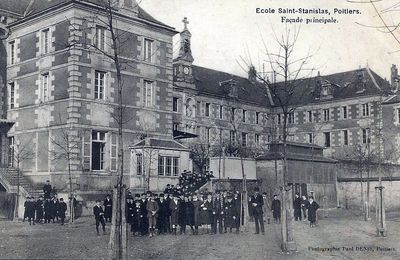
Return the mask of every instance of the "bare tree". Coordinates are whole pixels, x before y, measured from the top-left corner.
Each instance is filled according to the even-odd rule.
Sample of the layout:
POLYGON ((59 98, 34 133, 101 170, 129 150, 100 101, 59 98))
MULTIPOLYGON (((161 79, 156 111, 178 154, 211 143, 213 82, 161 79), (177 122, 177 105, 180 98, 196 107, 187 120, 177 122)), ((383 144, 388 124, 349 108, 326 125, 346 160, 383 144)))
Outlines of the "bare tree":
POLYGON ((34 157, 34 153, 31 146, 29 141, 24 141, 22 144, 20 139, 16 139, 15 138, 13 147, 11 152, 13 153, 12 160, 13 166, 16 168, 17 172, 17 196, 16 200, 15 217, 17 219, 19 214, 18 210, 19 206, 20 196, 20 192, 21 165, 24 161, 31 159, 34 157))
POLYGON ((286 252, 294 251, 296 248, 293 238, 291 223, 292 221, 290 212, 292 206, 290 193, 291 187, 289 185, 287 159, 287 143, 289 136, 290 123, 293 119, 295 110, 301 104, 298 100, 302 100, 303 96, 310 93, 310 89, 307 89, 309 78, 314 69, 307 68, 309 60, 312 57, 310 49, 304 57, 296 57, 296 44, 300 33, 300 29, 291 29, 287 28, 279 38, 275 33, 275 42, 278 48, 277 51, 272 51, 272 48, 263 40, 265 60, 269 69, 272 73, 272 83, 269 79, 268 75, 263 72, 261 73, 257 72, 254 66, 249 58, 241 58, 243 67, 248 71, 250 76, 252 76, 265 86, 267 94, 270 98, 279 128, 277 129, 278 139, 283 143, 283 173, 282 180, 280 184, 282 192, 282 204, 281 202, 282 214, 281 228, 282 236, 282 250, 286 252))
MULTIPOLYGON (((127 36, 129 32, 118 29, 118 16, 117 14, 120 9, 122 1, 106 0, 97 0, 96 4, 99 8, 86 17, 81 17, 77 18, 83 25, 71 22, 72 29, 72 35, 76 36, 74 41, 70 43, 70 49, 78 49, 82 48, 90 52, 99 53, 104 56, 105 60, 111 62, 115 71, 116 79, 114 83, 116 91, 117 105, 111 104, 112 108, 110 114, 118 126, 118 140, 117 173, 115 176, 115 185, 112 221, 109 244, 109 253, 108 257, 111 259, 127 259, 127 230, 124 211, 125 202, 123 196, 125 189, 123 181, 124 163, 124 157, 123 126, 127 121, 131 120, 124 104, 122 71, 127 68, 132 66, 129 60, 122 58, 126 47, 131 39, 127 36), (87 31, 96 31, 92 40, 87 37, 87 31), (96 25, 101 25, 100 31, 98 31, 96 25), (83 33, 83 37, 79 37, 83 33)), ((131 8, 137 8, 137 6, 131 8)))

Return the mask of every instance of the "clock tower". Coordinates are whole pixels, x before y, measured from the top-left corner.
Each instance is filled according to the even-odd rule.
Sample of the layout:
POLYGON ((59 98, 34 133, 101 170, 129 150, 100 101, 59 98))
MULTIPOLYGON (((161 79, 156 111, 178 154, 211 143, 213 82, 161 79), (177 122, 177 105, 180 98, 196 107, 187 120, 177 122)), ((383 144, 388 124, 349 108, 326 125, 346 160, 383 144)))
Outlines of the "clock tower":
POLYGON ((187 27, 189 20, 185 17, 182 21, 184 24, 184 28, 180 35, 180 47, 178 57, 174 61, 173 67, 174 79, 175 84, 181 87, 185 87, 194 88, 194 80, 192 66, 193 61, 194 61, 191 50, 191 34, 187 27))

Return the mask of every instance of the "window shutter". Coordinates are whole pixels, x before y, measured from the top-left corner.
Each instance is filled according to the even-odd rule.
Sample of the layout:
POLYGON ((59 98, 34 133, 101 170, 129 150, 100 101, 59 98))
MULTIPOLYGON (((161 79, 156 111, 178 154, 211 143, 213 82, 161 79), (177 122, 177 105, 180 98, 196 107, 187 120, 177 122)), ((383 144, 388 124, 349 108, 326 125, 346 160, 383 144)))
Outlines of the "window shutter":
POLYGON ((118 155, 117 146, 118 145, 117 142, 118 138, 116 134, 114 133, 110 133, 110 170, 112 171, 116 171, 117 169, 117 153, 118 155))
POLYGON ((91 161, 91 132, 89 131, 85 131, 83 134, 82 146, 83 162, 82 161, 84 171, 90 171, 91 161))

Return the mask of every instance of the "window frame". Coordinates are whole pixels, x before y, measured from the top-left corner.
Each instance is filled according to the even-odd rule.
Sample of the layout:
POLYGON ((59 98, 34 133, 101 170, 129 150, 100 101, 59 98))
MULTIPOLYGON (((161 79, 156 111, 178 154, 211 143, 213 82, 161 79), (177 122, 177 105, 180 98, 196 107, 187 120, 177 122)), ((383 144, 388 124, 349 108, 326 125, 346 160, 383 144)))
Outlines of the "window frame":
POLYGON ((312 110, 308 110, 307 113, 307 123, 313 123, 314 119, 313 121, 313 111, 312 110))
POLYGON ((331 147, 331 132, 324 132, 324 147, 331 147))
POLYGON ((348 119, 348 107, 346 106, 342 106, 342 119, 348 119))
POLYGON ((247 119, 247 111, 248 110, 242 109, 242 122, 245 123, 246 123, 247 119))
POLYGON ((91 135, 91 162, 90 169, 93 171, 103 171, 105 170, 106 154, 107 136, 106 138, 107 133, 103 131, 92 130, 91 135), (99 154, 100 155, 99 162, 99 169, 94 169, 93 164, 93 142, 100 143, 100 148, 102 149, 99 154), (95 139, 93 138, 94 134, 95 133, 96 133, 96 137, 95 139), (102 134, 104 135, 102 139, 102 134))
POLYGON ((363 103, 362 106, 362 115, 363 117, 367 117, 370 116, 370 108, 369 103, 363 103))
POLYGON ((106 91, 107 73, 104 71, 99 70, 95 70, 94 81, 94 99, 97 100, 105 100, 106 98, 106 94, 105 96, 106 91), (98 77, 100 76, 103 76, 103 78, 98 77), (102 85, 100 84, 102 81, 102 85))
POLYGON ((9 48, 10 56, 9 63, 10 65, 14 65, 16 62, 16 41, 14 40, 9 42, 9 48))
POLYGON ((210 117, 211 107, 211 103, 207 102, 205 104, 205 117, 210 117))
POLYGON ((9 109, 14 109, 15 107, 15 82, 9 82, 8 85, 9 92, 9 96, 8 100, 9 102, 9 106, 8 104, 9 109))
POLYGON ((50 53, 51 43, 50 28, 45 28, 40 31, 40 42, 41 52, 40 52, 42 55, 50 53))
POLYGON ((224 114, 223 111, 224 113, 223 109, 223 105, 220 105, 219 108, 219 119, 224 119, 224 114))
POLYGON ((49 100, 49 93, 50 93, 49 89, 49 85, 50 73, 48 72, 46 73, 40 74, 40 79, 39 97, 39 101, 42 103, 48 102, 49 100))
POLYGON ((143 94, 144 99, 143 101, 144 107, 146 107, 150 108, 154 107, 154 81, 146 80, 143 81, 143 86, 144 96, 143 94), (149 96, 149 92, 150 94, 150 99, 149 96))
POLYGON ((153 55, 153 50, 154 40, 149 38, 144 38, 143 43, 143 60, 150 63, 154 62, 153 55))
POLYGON ((255 124, 258 124, 256 125, 260 124, 260 119, 259 121, 260 117, 260 112, 257 112, 256 110, 255 115, 255 124))
POLYGON ((177 97, 173 97, 173 106, 172 104, 173 110, 172 108, 173 112, 179 112, 179 98, 177 97))
POLYGON ((248 139, 248 133, 246 132, 242 132, 241 135, 241 143, 242 147, 246 147, 248 142, 247 137, 248 139))
POLYGON ((104 26, 96 25, 95 30, 95 40, 94 45, 96 48, 97 49, 101 51, 106 51, 106 29, 104 26), (101 37, 99 37, 99 32, 101 33, 101 37))

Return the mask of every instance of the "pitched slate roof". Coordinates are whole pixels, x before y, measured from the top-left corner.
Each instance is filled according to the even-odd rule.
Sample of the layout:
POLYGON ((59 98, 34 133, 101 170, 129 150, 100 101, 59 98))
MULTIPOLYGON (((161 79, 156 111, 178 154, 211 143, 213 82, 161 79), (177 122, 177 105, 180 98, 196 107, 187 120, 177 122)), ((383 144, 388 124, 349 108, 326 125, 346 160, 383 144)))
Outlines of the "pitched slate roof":
POLYGON ((400 103, 400 95, 398 94, 394 94, 396 95, 392 95, 385 100, 383 102, 384 105, 393 104, 400 103))
MULTIPOLYGON (((27 15, 33 15, 41 12, 47 9, 61 4, 65 4, 69 2, 86 2, 94 4, 98 4, 102 1, 98 0, 34 0, 30 4, 31 0, 0 0, 0 13, 2 9, 3 10, 10 11, 20 15, 21 17, 28 8, 27 15)), ((138 11, 139 9, 138 16, 139 18, 156 24, 168 27, 173 30, 173 28, 159 21, 153 17, 144 10, 139 6, 138 11)))
POLYGON ((233 79, 237 82, 238 90, 238 100, 253 103, 265 107, 269 105, 266 89, 262 87, 260 83, 252 83, 246 78, 224 72, 193 65, 192 68, 195 81, 196 90, 198 90, 200 94, 209 94, 218 96, 222 97, 226 97, 226 90, 220 86, 220 82, 222 82, 233 79))
MULTIPOLYGON (((354 98, 373 95, 386 95, 390 94, 390 83, 368 68, 360 69, 337 73, 329 75, 318 76, 295 81, 292 89, 294 93, 290 100, 290 105, 303 105, 317 103, 322 101, 339 100, 349 98, 354 98), (315 95, 315 90, 320 83, 329 85, 332 91, 330 98, 323 98, 317 99, 315 95)), ((277 87, 282 87, 282 83, 280 81, 274 85, 277 87)), ((276 97, 274 97, 275 105, 279 104, 276 97)))

